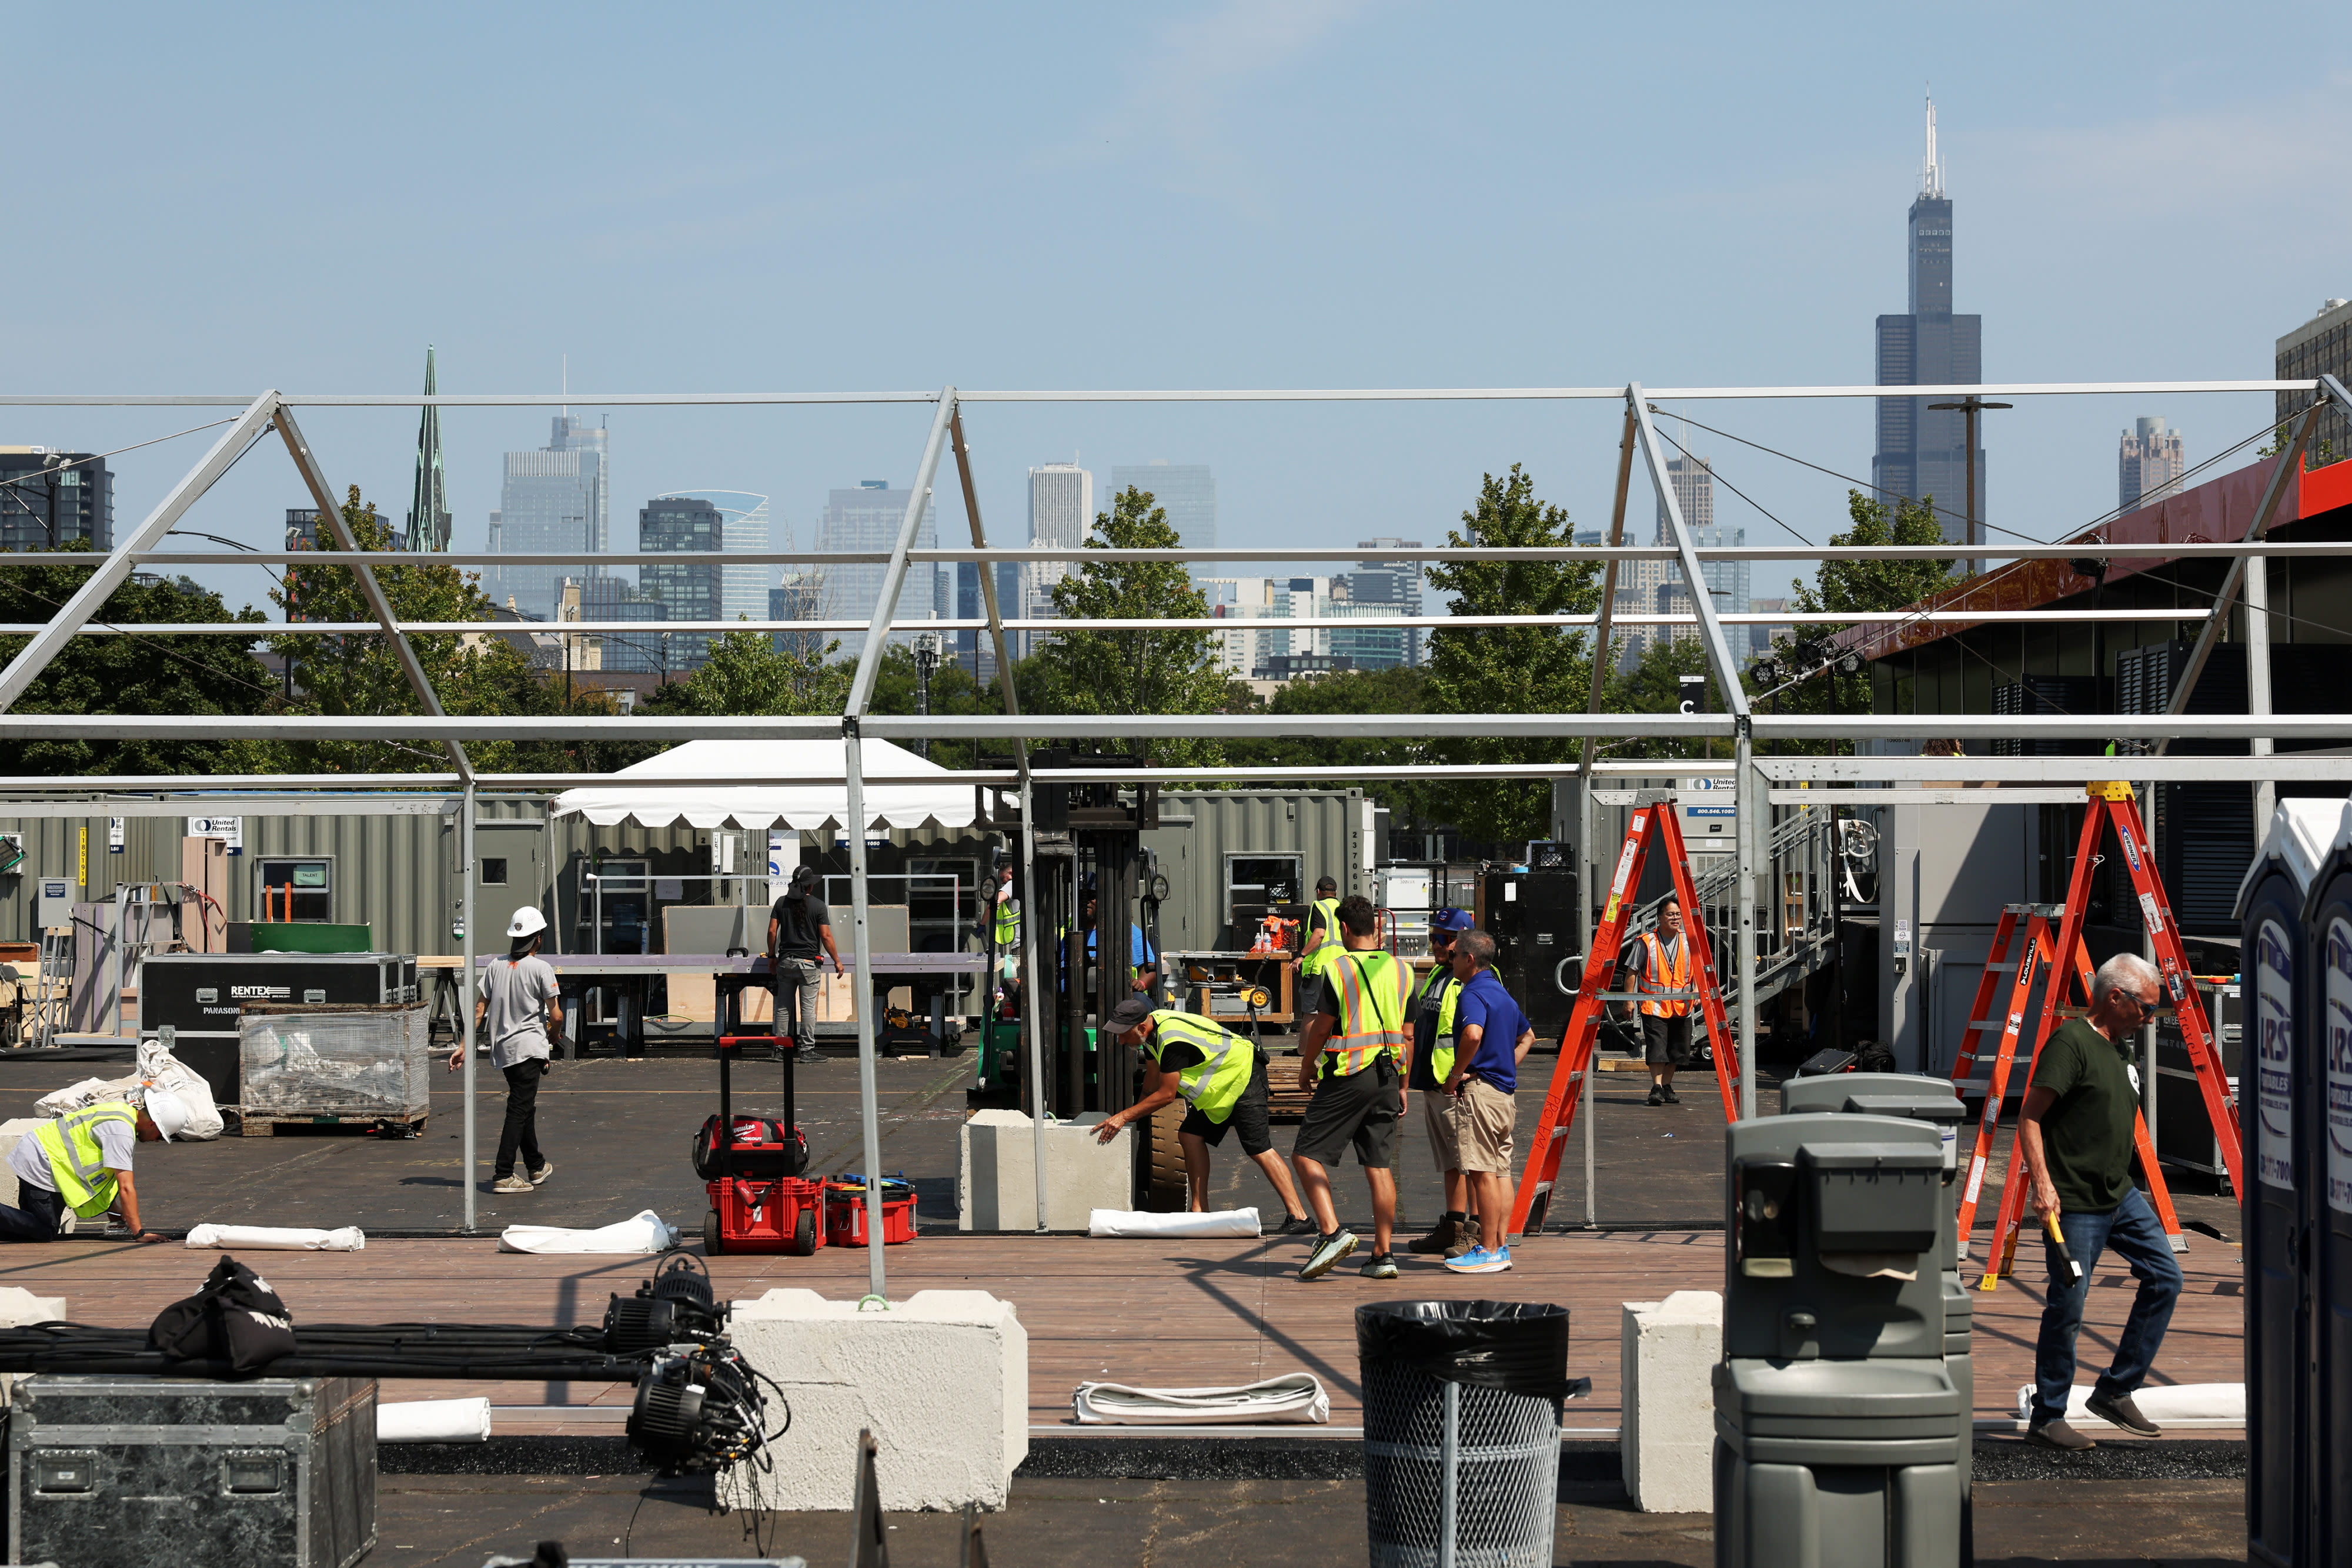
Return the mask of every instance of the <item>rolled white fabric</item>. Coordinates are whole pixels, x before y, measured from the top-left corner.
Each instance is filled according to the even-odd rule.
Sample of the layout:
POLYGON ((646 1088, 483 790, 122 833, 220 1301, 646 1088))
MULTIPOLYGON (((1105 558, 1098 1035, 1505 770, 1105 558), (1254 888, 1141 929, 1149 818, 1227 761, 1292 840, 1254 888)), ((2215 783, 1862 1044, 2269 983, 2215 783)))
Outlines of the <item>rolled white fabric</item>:
POLYGON ((377 1442, 382 1443, 443 1443, 488 1441, 492 1432, 490 1399, 478 1396, 453 1399, 384 1403, 377 1405, 377 1442))
MULTIPOLYGON (((2246 1416, 2246 1392, 2242 1382, 2141 1386, 2132 1399, 2145 1417, 2160 1427, 2188 1427, 2228 1429, 2244 1427, 2246 1416)), ((2109 1425, 2089 1412, 2086 1405, 2095 1389, 2088 1385, 2076 1385, 2071 1390, 2065 1418, 2071 1422, 2109 1425)), ((2019 1387, 2017 1415, 2020 1421, 2029 1420, 2034 1389, 2031 1383, 2019 1387)))
POLYGON ((1073 1394, 1073 1410, 1077 1424, 1170 1425, 1324 1424, 1329 1420, 1328 1393, 1312 1374, 1298 1373, 1243 1386, 1153 1389, 1104 1382, 1083 1382, 1073 1394))
POLYGON ((499 1235, 500 1249, 539 1254, 646 1254, 664 1252, 678 1245, 678 1233, 649 1208, 624 1221, 590 1230, 531 1225, 511 1225, 499 1235))
POLYGON ((1090 1211, 1088 1235, 1098 1238, 1254 1238, 1262 1234, 1258 1212, 1254 1207, 1234 1210, 1200 1213, 1151 1213, 1096 1208, 1090 1211))
POLYGON ((190 1248, 236 1248, 243 1249, 275 1249, 330 1251, 356 1251, 363 1249, 365 1241, 362 1230, 355 1226, 331 1229, 207 1224, 193 1227, 184 1239, 190 1248))

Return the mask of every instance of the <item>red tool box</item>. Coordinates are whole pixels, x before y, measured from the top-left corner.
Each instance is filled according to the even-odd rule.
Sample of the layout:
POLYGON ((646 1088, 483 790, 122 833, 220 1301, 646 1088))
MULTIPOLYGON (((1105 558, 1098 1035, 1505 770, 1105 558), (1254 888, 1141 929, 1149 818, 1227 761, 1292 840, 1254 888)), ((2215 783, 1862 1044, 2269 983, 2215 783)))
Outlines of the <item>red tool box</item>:
POLYGON ((793 1122, 793 1066, 789 1038, 724 1033, 731 1006, 721 1005, 715 1044, 719 1071, 719 1109, 697 1131, 691 1149, 694 1170, 705 1181, 710 1205, 704 1225, 705 1254, 784 1252, 806 1256, 825 1243, 823 1182, 801 1176, 808 1160, 805 1137, 793 1122), (731 1103, 731 1067, 738 1052, 748 1044, 782 1050, 783 1113, 782 1119, 734 1113, 731 1103))
MULTIPOLYGON (((861 1248, 868 1245, 868 1210, 866 1183, 854 1174, 824 1183, 824 1227, 827 1245, 861 1248)), ((913 1241, 917 1238, 916 1197, 910 1185, 902 1180, 885 1178, 882 1185, 882 1227, 885 1245, 913 1241)))

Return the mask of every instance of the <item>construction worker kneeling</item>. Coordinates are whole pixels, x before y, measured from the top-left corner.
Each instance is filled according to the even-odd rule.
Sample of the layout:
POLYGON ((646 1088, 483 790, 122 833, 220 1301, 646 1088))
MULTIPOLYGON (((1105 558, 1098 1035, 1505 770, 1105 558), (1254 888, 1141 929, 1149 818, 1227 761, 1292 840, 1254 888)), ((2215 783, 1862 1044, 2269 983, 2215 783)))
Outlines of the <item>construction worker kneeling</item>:
POLYGON ((1205 1212, 1211 1147, 1221 1145, 1228 1129, 1238 1131, 1243 1153, 1260 1166, 1282 1200, 1287 1219, 1275 1235, 1304 1235, 1314 1228, 1280 1157, 1272 1149, 1266 1059, 1253 1041, 1202 1018, 1176 1009, 1156 1009, 1139 996, 1121 1002, 1109 1016, 1106 1032, 1145 1053, 1156 1076, 1140 1101, 1099 1124, 1097 1140, 1108 1143, 1128 1124, 1143 1122, 1181 1096, 1190 1106, 1178 1135, 1187 1172, 1191 1211, 1205 1212))
POLYGON ((57 1240, 68 1212, 86 1219, 114 1212, 137 1241, 154 1243, 167 1239, 142 1227, 131 1155, 135 1142, 168 1141, 187 1127, 188 1112, 177 1096, 151 1092, 141 1107, 123 1102, 103 1102, 52 1118, 21 1138, 8 1158, 19 1189, 16 1207, 0 1206, 0 1241, 22 1242, 57 1240))

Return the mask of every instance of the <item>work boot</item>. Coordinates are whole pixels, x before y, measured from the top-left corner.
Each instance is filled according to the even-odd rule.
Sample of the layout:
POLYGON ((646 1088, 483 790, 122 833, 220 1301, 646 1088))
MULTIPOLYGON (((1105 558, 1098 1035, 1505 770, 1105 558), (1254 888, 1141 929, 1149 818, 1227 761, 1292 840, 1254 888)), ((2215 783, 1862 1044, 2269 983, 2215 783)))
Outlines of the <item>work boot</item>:
POLYGON ((1649 1092, 1646 1103, 1649 1106, 1658 1106, 1665 1103, 1665 1092, 1662 1085, 1654 1083, 1649 1092))
POLYGON ((2085 1402, 2086 1412, 2139 1437, 2155 1437, 2160 1436, 2160 1428, 2139 1410, 2130 1394, 2121 1394, 2110 1396, 2094 1393, 2085 1402))
POLYGON ((1444 1255, 1458 1238, 1461 1220, 1449 1214, 1442 1216, 1429 1234, 1407 1243, 1407 1251, 1418 1255, 1444 1255))
POLYGON ((2026 1440, 2030 1443, 2056 1449, 2073 1451, 2089 1449, 2096 1446, 2094 1440, 2074 1429, 2064 1418, 2056 1418, 2029 1428, 2026 1440))
POLYGON ((1480 1218, 1473 1214, 1459 1223, 1454 1243, 1445 1249, 1444 1256, 1449 1260, 1455 1259, 1480 1248, 1482 1241, 1482 1227, 1480 1218))
POLYGON ((1681 1103, 1680 1098, 1672 1086, 1669 1084, 1661 1086, 1661 1092, 1664 1102, 1668 1104, 1677 1104, 1681 1103))

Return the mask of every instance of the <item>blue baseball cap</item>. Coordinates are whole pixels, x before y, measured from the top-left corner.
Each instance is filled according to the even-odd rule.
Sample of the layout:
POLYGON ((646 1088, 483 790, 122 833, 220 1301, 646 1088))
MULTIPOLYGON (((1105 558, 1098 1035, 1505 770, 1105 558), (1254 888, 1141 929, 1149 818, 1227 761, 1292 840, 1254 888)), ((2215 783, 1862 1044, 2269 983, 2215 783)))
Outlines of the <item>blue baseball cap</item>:
POLYGON ((1441 932, 1456 935, 1473 928, 1474 919, 1469 912, 1455 907, 1446 907, 1432 914, 1430 923, 1433 933, 1441 932))

